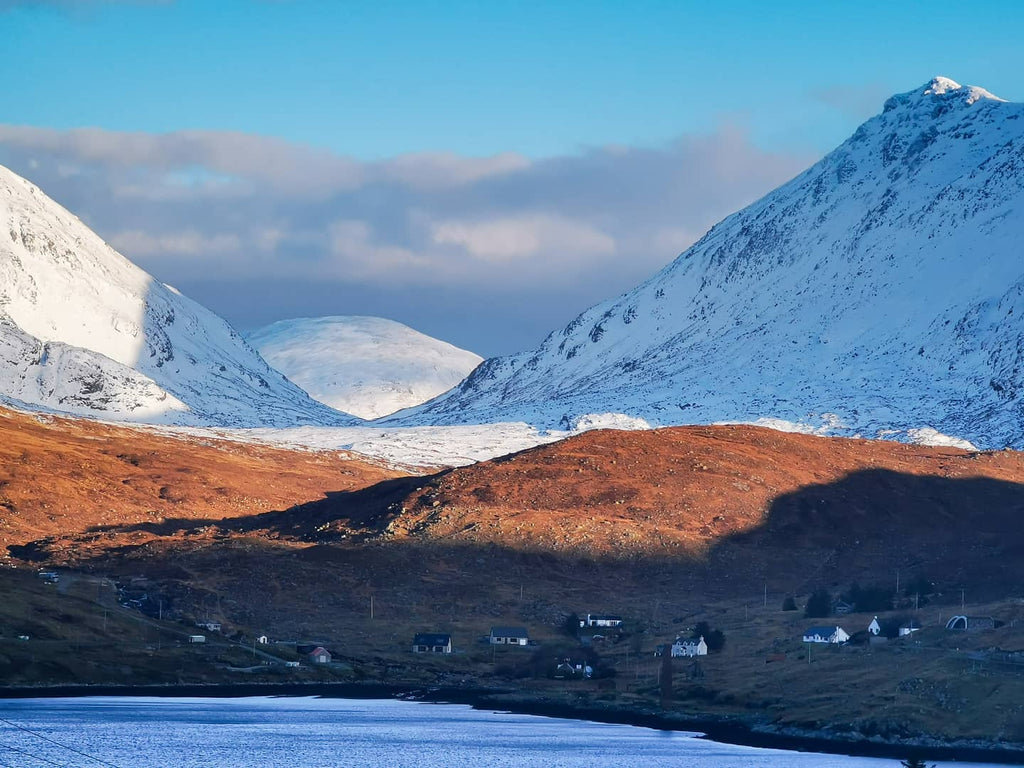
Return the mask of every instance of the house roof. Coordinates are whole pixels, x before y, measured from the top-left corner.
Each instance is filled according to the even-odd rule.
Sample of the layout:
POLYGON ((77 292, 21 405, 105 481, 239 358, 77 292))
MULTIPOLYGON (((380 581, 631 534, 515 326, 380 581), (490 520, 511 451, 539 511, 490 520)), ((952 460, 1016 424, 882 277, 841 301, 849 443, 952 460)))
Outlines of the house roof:
POLYGON ((619 621, 623 621, 620 615, 604 614, 588 613, 587 615, 588 619, 593 620, 619 621))
POLYGON ((808 628, 804 633, 804 636, 810 636, 817 635, 827 637, 836 633, 841 628, 835 625, 831 626, 816 626, 808 628))
POLYGON ((700 638, 676 638, 674 644, 687 646, 686 645, 698 646, 704 639, 702 635, 700 638))
POLYGON ((491 637, 505 637, 528 638, 528 633, 526 628, 522 627, 498 626, 491 627, 491 637))
POLYGON ((324 654, 331 655, 329 651, 321 646, 318 646, 312 650, 308 655, 311 656, 318 656, 324 654))
POLYGON ((451 641, 451 636, 448 634, 434 633, 420 633, 415 635, 412 645, 437 646, 447 646, 451 641))

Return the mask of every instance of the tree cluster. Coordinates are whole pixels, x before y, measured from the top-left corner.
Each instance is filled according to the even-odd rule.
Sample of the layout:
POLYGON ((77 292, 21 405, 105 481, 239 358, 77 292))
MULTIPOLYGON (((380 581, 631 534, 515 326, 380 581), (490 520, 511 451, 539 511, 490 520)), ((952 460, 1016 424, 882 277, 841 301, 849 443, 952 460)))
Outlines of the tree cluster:
POLYGON ((718 653, 724 648, 725 642, 725 635, 721 630, 713 628, 705 621, 701 621, 695 625, 692 635, 693 640, 703 637, 708 647, 709 653, 718 653))
POLYGON ((853 606, 856 612, 885 611, 892 610, 894 604, 895 590, 891 587, 876 585, 862 586, 855 582, 851 585, 849 589, 841 595, 841 599, 853 606))
POLYGON ((817 590, 808 598, 804 614, 808 618, 820 618, 832 615, 832 596, 826 589, 822 588, 817 590))

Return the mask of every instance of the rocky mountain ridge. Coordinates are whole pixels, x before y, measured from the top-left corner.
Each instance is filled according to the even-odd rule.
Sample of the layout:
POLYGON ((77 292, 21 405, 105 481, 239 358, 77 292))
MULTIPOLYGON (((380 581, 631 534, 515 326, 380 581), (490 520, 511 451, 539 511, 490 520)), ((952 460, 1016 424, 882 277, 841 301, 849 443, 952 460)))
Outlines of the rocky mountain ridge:
POLYGON ((982 90, 938 77, 921 88, 888 99, 881 114, 867 121, 843 144, 801 175, 712 228, 702 239, 639 288, 585 312, 534 350, 485 362, 455 390, 421 407, 394 417, 395 423, 430 424, 522 420, 543 427, 571 425, 589 413, 619 412, 662 425, 749 421, 802 431, 984 447, 1024 446, 1024 339, 1024 266, 1019 253, 1024 229, 1024 105, 1005 102, 982 90))

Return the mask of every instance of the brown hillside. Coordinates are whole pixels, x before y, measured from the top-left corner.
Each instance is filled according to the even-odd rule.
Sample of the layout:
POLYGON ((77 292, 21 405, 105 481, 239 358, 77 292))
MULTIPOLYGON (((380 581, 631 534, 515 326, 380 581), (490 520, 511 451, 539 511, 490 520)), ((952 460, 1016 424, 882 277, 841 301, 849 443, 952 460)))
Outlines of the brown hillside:
POLYGON ((282 450, 218 440, 181 439, 160 436, 141 430, 111 426, 85 420, 35 416, 0 409, 0 543, 4 548, 49 536, 78 533, 97 526, 118 526, 161 521, 166 517, 215 520, 245 516, 322 498, 327 491, 364 487, 398 474, 340 454, 282 450))
MULTIPOLYGON (((1024 551, 1024 454, 1006 451, 983 453, 873 441, 813 437, 745 426, 664 428, 647 432, 593 432, 511 456, 438 475, 413 492, 392 501, 379 523, 389 522, 382 537, 547 551, 598 559, 647 558, 726 563, 731 571, 812 573, 829 568, 859 571, 924 566, 943 569, 947 577, 975 581, 1016 579, 1014 566, 1024 551)), ((321 517, 326 509, 338 509, 333 499, 313 506, 321 517)))
POLYGON ((189 550, 232 538, 271 540, 285 547, 331 544, 343 558, 364 542, 383 564, 386 550, 445 549, 468 570, 480 551, 555 555, 565 562, 647 563, 724 594, 768 581, 789 592, 896 571, 939 578, 948 586, 982 585, 1000 595, 1024 587, 1015 565, 1024 554, 1024 455, 1007 451, 983 453, 873 441, 813 437, 746 426, 686 427, 640 432, 596 431, 506 457, 426 477, 402 477, 340 456, 280 450, 222 442, 183 441, 85 422, 35 419, 11 413, 0 419, 4 434, 3 531, 16 557, 69 564, 102 561, 123 556, 157 558, 173 549, 176 562, 189 550))
POLYGON ((673 427, 645 432, 591 432, 560 442, 436 476, 423 490, 407 495, 391 528, 395 535, 537 544, 547 549, 585 548, 597 554, 636 550, 648 551, 699 550, 711 541, 771 525, 804 524, 807 528, 823 524, 850 527, 865 517, 877 524, 896 509, 908 517, 964 501, 956 498, 914 497, 901 488, 912 478, 950 482, 944 496, 954 492, 955 481, 988 480, 1010 483, 1024 482, 1024 454, 1007 451, 984 453, 874 441, 815 437, 746 426, 673 427), (849 486, 843 503, 834 500, 834 487, 873 472, 877 482, 862 482, 859 491, 849 486), (893 485, 891 499, 884 492, 886 472, 904 477, 893 485), (791 495, 799 492, 808 498, 795 502, 791 495))

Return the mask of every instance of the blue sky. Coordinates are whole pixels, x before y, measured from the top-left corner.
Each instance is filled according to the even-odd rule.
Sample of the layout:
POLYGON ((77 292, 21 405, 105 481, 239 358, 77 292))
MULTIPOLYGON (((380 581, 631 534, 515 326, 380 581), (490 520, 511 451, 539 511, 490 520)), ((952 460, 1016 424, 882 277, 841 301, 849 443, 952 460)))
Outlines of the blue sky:
POLYGON ((525 348, 593 302, 627 289, 666 262, 716 220, 764 193, 842 141, 892 93, 909 90, 940 74, 1024 101, 1023 2, 878 2, 317 2, 310 0, 0 1, 0 125, 0 161, 36 181, 142 266, 193 294, 243 328, 297 313, 371 313, 393 317, 488 355, 525 348), (416 298, 425 284, 445 296, 448 311, 416 298), (273 295, 286 276, 296 287, 273 295), (210 205, 230 190, 231 204, 210 205), (255 217, 275 225, 254 231, 255 217), (257 241, 267 248, 250 258, 257 241))

